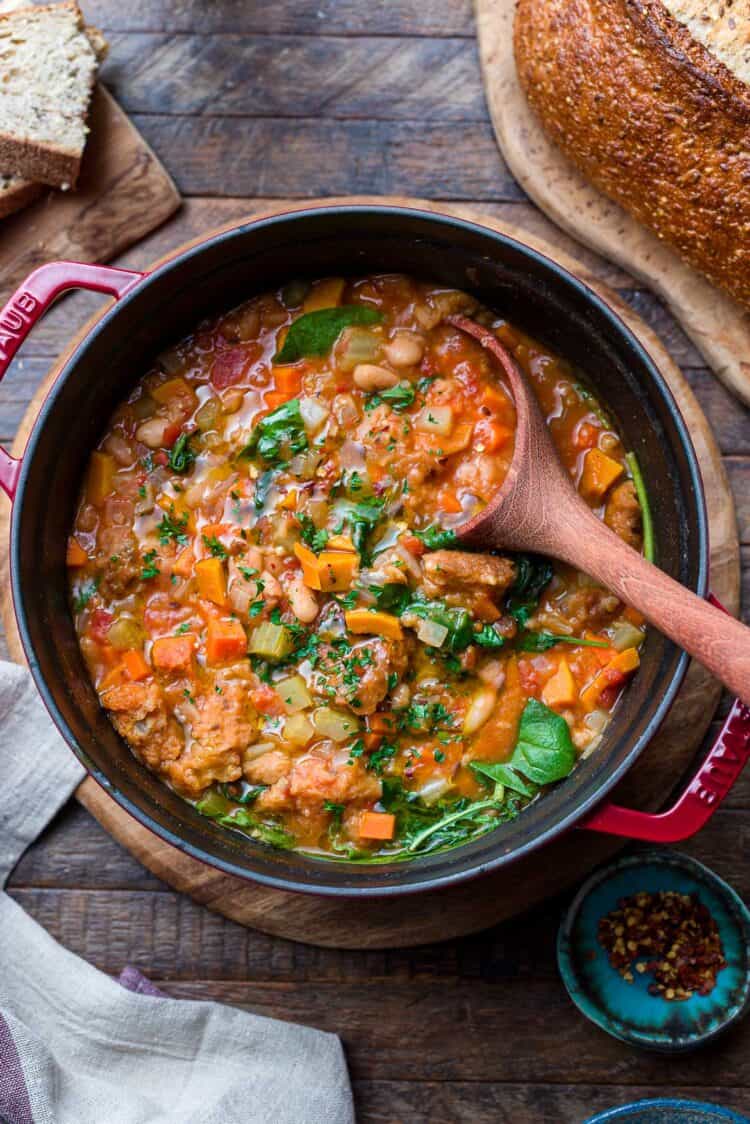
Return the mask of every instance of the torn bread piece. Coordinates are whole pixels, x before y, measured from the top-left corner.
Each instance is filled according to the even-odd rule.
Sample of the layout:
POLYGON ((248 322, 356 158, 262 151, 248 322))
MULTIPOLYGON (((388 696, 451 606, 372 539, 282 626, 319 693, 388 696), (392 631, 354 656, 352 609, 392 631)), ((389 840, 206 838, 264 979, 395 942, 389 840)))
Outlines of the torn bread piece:
POLYGON ((4 78, 0 86, 0 166, 6 174, 62 188, 76 186, 88 130, 86 120, 99 60, 106 49, 101 33, 85 27, 82 14, 76 3, 70 0, 61 4, 19 9, 0 16, 0 72, 4 78))

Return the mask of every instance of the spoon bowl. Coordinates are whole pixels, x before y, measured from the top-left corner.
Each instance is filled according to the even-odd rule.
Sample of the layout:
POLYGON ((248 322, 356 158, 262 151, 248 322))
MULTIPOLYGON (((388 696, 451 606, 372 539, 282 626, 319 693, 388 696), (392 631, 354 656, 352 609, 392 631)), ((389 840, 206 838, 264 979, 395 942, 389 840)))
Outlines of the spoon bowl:
POLYGON ((508 474, 485 508, 457 531, 460 544, 479 550, 507 549, 543 553, 580 569, 609 589, 700 662, 746 704, 750 706, 750 629, 692 593, 643 557, 599 520, 576 490, 557 453, 533 391, 513 359, 491 330, 465 316, 448 316, 448 322, 476 339, 496 360, 508 380, 517 415, 514 451, 508 474))

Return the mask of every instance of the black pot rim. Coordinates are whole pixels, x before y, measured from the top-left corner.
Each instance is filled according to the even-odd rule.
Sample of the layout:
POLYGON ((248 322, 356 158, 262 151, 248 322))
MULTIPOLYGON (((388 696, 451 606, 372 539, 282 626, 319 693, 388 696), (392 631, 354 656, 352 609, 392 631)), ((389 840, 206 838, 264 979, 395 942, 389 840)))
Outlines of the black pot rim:
MULTIPOLYGON (((590 287, 551 258, 518 239, 473 222, 440 212, 388 204, 335 203, 281 212, 245 222, 206 237, 161 263, 102 314, 63 365, 37 416, 26 445, 11 515, 10 549, 12 594, 17 626, 29 667, 45 706, 64 739, 95 781, 126 811, 160 839, 205 865, 239 878, 281 890, 324 897, 373 898, 424 893, 473 879, 529 855, 576 825, 603 800, 641 754, 662 723, 672 705, 685 676, 690 657, 683 651, 648 723, 617 767, 613 768, 599 788, 580 801, 574 809, 514 851, 511 859, 504 851, 472 868, 425 878, 421 883, 369 886, 312 885, 300 879, 248 871, 229 860, 209 853, 156 822, 148 812, 122 793, 92 761, 74 737, 37 664, 22 601, 17 526, 29 470, 48 415, 55 407, 55 390, 64 383, 86 348, 120 313, 125 306, 158 278, 208 248, 227 242, 247 230, 305 220, 323 212, 336 215, 363 214, 395 215, 431 221, 445 228, 473 232, 512 248, 552 273, 557 281, 584 298, 638 357, 667 407, 687 464, 692 485, 699 542, 698 570, 693 590, 700 596, 707 595, 709 554, 708 525, 704 487, 697 458, 689 433, 672 391, 647 350, 611 306, 590 287)), ((418 857, 402 864, 412 870, 418 869, 420 861, 418 857)), ((335 870, 338 864, 330 860, 319 860, 335 870)))

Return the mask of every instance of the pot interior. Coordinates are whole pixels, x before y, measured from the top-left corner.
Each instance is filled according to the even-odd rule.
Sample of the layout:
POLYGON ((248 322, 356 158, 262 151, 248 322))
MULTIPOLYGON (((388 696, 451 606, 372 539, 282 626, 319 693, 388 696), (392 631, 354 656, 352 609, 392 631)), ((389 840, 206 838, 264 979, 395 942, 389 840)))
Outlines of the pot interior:
POLYGON ((182 849, 233 872, 293 888, 335 893, 384 893, 423 888, 464 877, 512 860, 571 823, 602 796, 634 759, 656 729, 684 671, 685 657, 655 630, 649 630, 640 669, 615 712, 602 745, 569 778, 514 821, 459 849, 409 862, 370 866, 317 860, 293 853, 276 851, 228 833, 200 815, 138 763, 109 722, 90 683, 67 606, 64 547, 85 465, 111 413, 160 351, 189 332, 205 316, 229 309, 252 296, 296 277, 400 271, 464 289, 574 363, 614 415, 628 448, 637 453, 650 496, 659 566, 691 589, 705 593, 707 544, 700 478, 689 438, 657 371, 634 339, 593 295, 544 257, 491 231, 455 220, 401 209, 344 207, 301 212, 240 227, 200 245, 162 267, 104 316, 67 364, 43 408, 29 442, 14 512, 12 554, 13 589, 22 637, 32 671, 62 731, 83 762, 126 808, 182 849))

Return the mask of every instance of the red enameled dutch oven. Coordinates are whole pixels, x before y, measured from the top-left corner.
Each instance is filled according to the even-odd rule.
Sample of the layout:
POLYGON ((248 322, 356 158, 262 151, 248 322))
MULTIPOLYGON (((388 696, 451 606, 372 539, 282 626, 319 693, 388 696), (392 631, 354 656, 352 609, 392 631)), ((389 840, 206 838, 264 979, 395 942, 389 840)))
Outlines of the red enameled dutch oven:
POLYGON ((459 849, 407 862, 371 866, 317 860, 252 843, 221 829, 197 813, 136 761, 101 709, 79 651, 66 597, 65 544, 86 462, 111 413, 161 350, 192 330, 200 320, 295 277, 401 271, 465 289, 575 363, 615 415, 627 447, 636 451, 651 495, 659 566, 700 595, 707 594, 708 540, 701 477, 691 441, 668 387, 638 341, 597 295, 550 260, 522 244, 477 225, 430 213, 384 206, 330 206, 250 222, 205 240, 147 275, 64 261, 35 270, 0 313, 0 377, 36 320, 61 292, 80 287, 109 294, 116 300, 66 362, 38 416, 21 462, 0 454, 0 483, 12 499, 11 556, 12 589, 20 633, 30 668, 51 715, 74 752, 100 784, 139 821, 176 847, 225 871, 287 889, 348 896, 395 894, 444 886, 509 863, 574 826, 660 842, 683 840, 703 825, 736 778, 750 753, 750 711, 736 702, 717 743, 674 809, 655 817, 602 802, 658 730, 687 670, 685 655, 653 629, 648 633, 640 670, 619 704, 601 747, 566 780, 512 822, 459 849))

